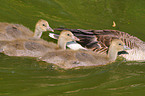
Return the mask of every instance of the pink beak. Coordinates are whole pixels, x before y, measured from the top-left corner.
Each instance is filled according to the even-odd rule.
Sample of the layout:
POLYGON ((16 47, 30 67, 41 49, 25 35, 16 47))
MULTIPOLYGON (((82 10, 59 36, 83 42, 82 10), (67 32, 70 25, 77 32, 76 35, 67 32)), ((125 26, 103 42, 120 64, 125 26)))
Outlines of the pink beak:
POLYGON ((54 32, 54 30, 49 26, 47 26, 47 31, 50 31, 54 32))
POLYGON ((74 37, 75 42, 76 41, 80 41, 80 39, 75 36, 74 37))

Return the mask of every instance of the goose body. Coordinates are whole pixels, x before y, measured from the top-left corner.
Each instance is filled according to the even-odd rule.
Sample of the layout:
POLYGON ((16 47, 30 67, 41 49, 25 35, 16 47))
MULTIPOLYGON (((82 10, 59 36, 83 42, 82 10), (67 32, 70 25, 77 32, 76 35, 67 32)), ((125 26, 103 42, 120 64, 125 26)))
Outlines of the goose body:
MULTIPOLYGON (((75 29, 64 29, 67 30, 71 31, 74 35, 80 39, 80 41, 77 41, 77 44, 81 45, 81 46, 90 50, 92 50, 98 53, 106 53, 108 51, 108 47, 109 47, 112 40, 115 39, 119 39, 123 41, 127 46, 131 48, 131 50, 127 50, 125 53, 129 53, 127 54, 122 54, 124 51, 118 53, 120 54, 125 58, 126 58, 127 61, 145 61, 145 42, 144 42, 138 38, 127 33, 116 30, 91 30, 75 29)), ((54 39, 58 39, 57 38, 59 35, 56 34, 52 34, 54 35, 54 39)), ((65 30, 62 28, 56 28, 58 29, 54 29, 57 30, 65 30)))
POLYGON ((69 31, 62 31, 59 38, 58 43, 59 44, 51 43, 53 42, 48 42, 42 39, 37 39, 33 38, 27 39, 19 39, 11 41, 0 41, 0 49, 2 49, 4 54, 8 55, 9 56, 26 56, 35 57, 39 57, 50 51, 60 50, 59 49, 60 46, 64 51, 66 48, 66 43, 72 41, 77 40, 77 38, 69 31))
POLYGON ((46 52, 54 50, 54 49, 56 46, 56 44, 45 41, 41 39, 34 39, 36 40, 32 39, 34 40, 28 39, 16 39, 18 40, 6 41, 0 41, 1 47, 0 47, 3 51, 3 53, 9 56, 23 56, 38 57, 44 55, 46 52))
POLYGON ((41 37, 42 33, 42 32, 46 31, 50 31, 54 32, 55 31, 51 28, 46 20, 41 20, 43 19, 39 20, 36 24, 35 28, 35 32, 33 32, 28 28, 25 27, 25 26, 18 24, 6 23, 2 23, 1 21, 0 26, 0 40, 5 40, 9 41, 18 39, 22 39, 33 38, 31 37, 39 39, 41 37))
POLYGON ((116 39, 112 41, 109 49, 108 55, 104 54, 97 54, 97 53, 92 51, 78 50, 79 51, 73 50, 60 50, 46 53, 45 55, 39 58, 40 60, 45 61, 49 63, 52 63, 60 67, 65 69, 69 69, 82 66, 94 66, 105 65, 111 62, 114 62, 116 60, 118 51, 126 50, 127 49, 122 41, 118 39, 116 39))

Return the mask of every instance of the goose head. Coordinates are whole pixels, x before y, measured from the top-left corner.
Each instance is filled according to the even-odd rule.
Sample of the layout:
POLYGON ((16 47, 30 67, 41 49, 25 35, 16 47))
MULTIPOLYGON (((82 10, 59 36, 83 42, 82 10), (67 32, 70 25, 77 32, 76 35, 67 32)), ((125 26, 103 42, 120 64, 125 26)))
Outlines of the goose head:
POLYGON ((114 39, 114 41, 113 39, 109 47, 108 56, 111 61, 115 61, 117 57, 117 53, 120 51, 129 50, 130 48, 125 45, 122 41, 118 39, 114 39))
POLYGON ((36 27, 36 29, 42 32, 46 31, 50 31, 54 32, 55 31, 51 28, 46 20, 41 19, 37 22, 36 27))
POLYGON ((114 47, 114 49, 118 51, 129 50, 130 48, 126 46, 123 42, 124 41, 122 41, 118 39, 114 39, 111 43, 110 46, 114 47))
POLYGON ((79 41, 79 39, 73 35, 70 31, 66 30, 63 30, 60 34, 59 38, 58 39, 58 46, 63 49, 65 50, 66 48, 66 43, 68 42, 75 41, 79 41))
POLYGON ((36 38, 40 38, 42 34, 42 32, 46 31, 50 31, 54 32, 55 31, 51 28, 46 20, 40 19, 36 24, 35 28, 34 37, 36 38))

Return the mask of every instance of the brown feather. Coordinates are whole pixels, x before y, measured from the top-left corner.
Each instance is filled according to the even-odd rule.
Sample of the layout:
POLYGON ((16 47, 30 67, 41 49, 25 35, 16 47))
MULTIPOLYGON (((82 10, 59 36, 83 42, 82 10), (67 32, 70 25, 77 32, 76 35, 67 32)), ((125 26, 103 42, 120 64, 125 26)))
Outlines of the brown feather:
POLYGON ((62 28, 58 28, 54 30, 58 30, 60 31, 66 29, 64 30, 68 30, 71 31, 74 35, 80 39, 81 40, 77 42, 80 43, 82 46, 90 49, 90 48, 94 51, 99 52, 103 52, 103 51, 107 52, 109 45, 110 47, 110 42, 114 39, 119 39, 123 41, 126 45, 132 49, 132 48, 136 47, 140 48, 138 47, 141 47, 140 43, 141 43, 145 44, 145 43, 136 37, 124 32, 116 30, 92 30, 76 29, 68 29, 62 28), (98 42, 99 43, 94 43, 94 42, 98 42), (88 45, 90 46, 87 46, 88 45))

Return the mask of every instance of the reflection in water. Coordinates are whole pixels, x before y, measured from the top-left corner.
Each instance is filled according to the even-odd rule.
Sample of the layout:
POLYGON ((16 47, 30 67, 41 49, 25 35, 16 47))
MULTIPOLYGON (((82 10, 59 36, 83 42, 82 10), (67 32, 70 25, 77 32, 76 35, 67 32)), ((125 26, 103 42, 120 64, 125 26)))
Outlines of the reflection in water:
MULTIPOLYGON (((48 64, 44 62, 37 61, 35 58, 21 57, 10 57, 0 53, 1 62, 0 63, 0 96, 35 96, 58 95, 64 96, 73 95, 78 96, 87 95, 91 96, 95 95, 102 96, 122 96, 126 95, 137 96, 144 96, 145 85, 144 87, 145 79, 144 77, 145 73, 145 64, 140 62, 126 62, 119 60, 115 63, 104 66, 99 67, 82 69, 70 70, 55 69, 52 64, 48 64)), ((0 2, 0 22, 10 22, 23 24, 33 30, 36 22, 40 19, 44 19, 48 21, 52 26, 52 28, 61 27, 72 28, 76 29, 80 28, 85 29, 119 29, 121 31, 127 32, 145 41, 144 36, 145 35, 144 28, 144 0, 136 1, 127 1, 129 0, 122 1, 118 1, 112 0, 108 1, 104 0, 60 0, 33 0, 29 1, 25 0, 4 0, 0 2), (115 28, 112 28, 112 21, 115 21, 117 25, 115 28)), ((49 38, 47 33, 44 33, 42 37, 46 40, 55 41, 49 38)))

